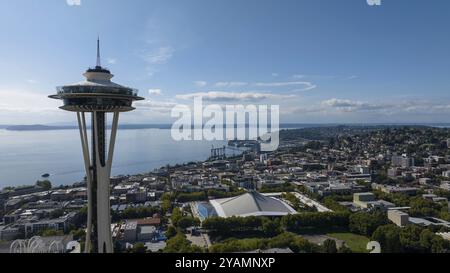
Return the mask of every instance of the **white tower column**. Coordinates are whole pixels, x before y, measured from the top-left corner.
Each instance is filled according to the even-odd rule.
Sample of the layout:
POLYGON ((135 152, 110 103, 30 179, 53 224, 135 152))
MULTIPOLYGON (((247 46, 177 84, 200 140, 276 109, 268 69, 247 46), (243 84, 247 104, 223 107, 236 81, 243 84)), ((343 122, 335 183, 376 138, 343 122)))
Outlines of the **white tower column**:
MULTIPOLYGON (((92 241, 97 242, 96 249, 98 253, 113 253, 113 246, 111 233, 110 194, 110 179, 114 149, 118 126, 119 116, 119 112, 114 112, 108 151, 107 156, 101 151, 101 147, 105 145, 104 141, 104 136, 106 132, 102 131, 104 127, 98 124, 98 112, 93 112, 92 136, 93 136, 93 150, 95 161, 90 159, 89 147, 85 117, 85 113, 78 112, 77 115, 80 132, 80 136, 83 149, 83 154, 85 165, 88 193, 88 214, 85 253, 91 253, 92 241), (96 207, 93 206, 92 198, 92 194, 96 194, 96 207)), ((106 115, 106 113, 100 113, 100 115, 106 115)))

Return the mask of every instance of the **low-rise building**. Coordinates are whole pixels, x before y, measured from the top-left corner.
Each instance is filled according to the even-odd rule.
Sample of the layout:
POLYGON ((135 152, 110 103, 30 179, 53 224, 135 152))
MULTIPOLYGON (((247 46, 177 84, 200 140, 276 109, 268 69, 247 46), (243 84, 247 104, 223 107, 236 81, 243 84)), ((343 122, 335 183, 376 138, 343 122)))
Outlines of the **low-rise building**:
POLYGON ((395 168, 389 168, 387 173, 388 177, 393 178, 395 178, 401 174, 401 171, 397 168, 393 167, 395 168))
POLYGON ((450 181, 443 181, 440 186, 441 189, 445 190, 450 191, 450 181))
POLYGON ((121 235, 119 240, 125 243, 145 242, 153 240, 156 235, 159 228, 161 224, 161 219, 158 217, 154 217, 152 218, 139 219, 131 220, 127 220, 121 227, 121 231, 122 235, 121 235))
POLYGON ((420 178, 419 180, 419 184, 426 186, 426 185, 430 185, 432 183, 432 179, 428 178, 420 178))
POLYGON ((400 167, 405 168, 409 168, 414 166, 415 165, 415 161, 413 157, 409 157, 405 154, 401 155, 402 156, 394 155, 392 156, 391 161, 392 166, 400 167))
POLYGON ((414 187, 400 187, 396 186, 384 185, 374 183, 373 182, 372 187, 375 190, 379 190, 385 193, 391 194, 398 193, 407 195, 412 196, 416 195, 419 189, 414 187))
POLYGON ((437 195, 433 194, 423 194, 422 197, 423 198, 427 200, 432 201, 438 203, 439 203, 443 202, 448 203, 448 199, 443 197, 438 197, 437 195))
POLYGON ((147 201, 147 191, 143 189, 134 189, 136 190, 132 190, 126 193, 126 202, 131 203, 143 203, 147 201))
POLYGON ((11 241, 17 239, 21 234, 21 233, 18 227, 12 226, 0 226, 0 241, 11 241))
POLYGON ((395 204, 382 200, 375 200, 375 195, 372 193, 355 193, 353 202, 354 206, 359 208, 362 209, 371 209, 376 208, 384 210, 386 210, 390 208, 395 207, 395 204))
POLYGON ((401 227, 403 227, 409 224, 409 216, 407 213, 397 210, 388 210, 388 219, 398 226, 401 227))
POLYGON ((18 223, 18 226, 25 236, 27 238, 38 233, 43 230, 51 229, 63 231, 67 231, 70 225, 78 215, 78 212, 71 212, 59 218, 55 219, 46 219, 37 221, 31 220, 25 220, 18 223))
POLYGON ((132 243, 136 241, 137 237, 137 221, 133 220, 134 221, 126 221, 126 222, 123 226, 122 224, 123 234, 123 240, 126 242, 132 243))
POLYGON ((137 241, 141 242, 145 242, 153 240, 157 230, 155 226, 138 226, 137 237, 137 241))

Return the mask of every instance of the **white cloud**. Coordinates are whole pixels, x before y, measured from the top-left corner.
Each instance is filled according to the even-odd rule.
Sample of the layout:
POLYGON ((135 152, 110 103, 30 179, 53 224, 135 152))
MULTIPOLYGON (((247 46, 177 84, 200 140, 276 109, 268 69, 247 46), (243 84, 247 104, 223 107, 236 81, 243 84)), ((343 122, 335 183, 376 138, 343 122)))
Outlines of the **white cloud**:
POLYGON ((32 79, 25 80, 28 82, 26 83, 35 84, 40 83, 36 80, 32 79))
POLYGON ((296 80, 308 78, 308 79, 323 80, 327 80, 339 78, 347 78, 345 77, 340 77, 333 75, 314 75, 298 74, 294 74, 293 76, 292 74, 292 79, 296 79, 296 80))
POLYGON ((10 89, 0 89, 0 124, 21 124, 38 123, 42 124, 57 121, 63 120, 72 115, 68 112, 61 110, 58 107, 62 105, 62 101, 60 101, 48 98, 46 94, 24 90, 10 89))
POLYGON ((152 64, 163 64, 167 63, 168 60, 172 58, 174 51, 173 47, 167 46, 163 46, 165 47, 160 47, 145 54, 144 55, 144 59, 147 63, 152 64))
POLYGON ((160 89, 149 89, 148 92, 150 95, 154 95, 158 96, 162 94, 162 90, 160 89))
POLYGON ((40 93, 21 90, 0 90, 0 110, 33 112, 36 111, 56 109, 60 106, 61 102, 48 98, 48 96, 40 93))
POLYGON ((67 5, 72 6, 80 6, 81 4, 81 0, 66 0, 67 5))
POLYGON ((334 107, 356 107, 361 105, 362 103, 362 102, 347 100, 349 99, 343 99, 331 98, 333 99, 326 100, 322 102, 322 104, 327 106, 334 107))
POLYGON ((200 87, 205 87, 208 83, 205 81, 196 81, 194 82, 195 86, 200 87))
POLYGON ((142 55, 141 53, 141 57, 146 64, 146 72, 148 76, 152 76, 159 71, 158 66, 166 64, 173 56, 175 49, 170 46, 166 46, 156 47, 148 41, 148 48, 144 49, 142 55))
POLYGON ((191 100, 197 97, 202 97, 206 101, 216 101, 229 102, 233 101, 237 102, 242 101, 259 101, 267 99, 276 99, 291 98, 295 96, 291 95, 279 95, 267 93, 255 92, 233 92, 213 91, 208 92, 202 92, 186 94, 176 95, 176 99, 191 100))
POLYGON ((138 109, 145 110, 149 110, 155 112, 165 113, 169 113, 175 106, 179 105, 178 103, 167 101, 162 101, 146 100, 144 101, 139 101, 135 103, 135 105, 138 109))
POLYGON ((271 75, 274 77, 278 77, 280 75, 277 73, 272 73, 271 75))
POLYGON ((323 106, 300 106, 302 107, 297 106, 295 107, 282 107, 280 108, 281 112, 281 114, 287 114, 285 115, 294 114, 309 114, 322 112, 326 110, 323 106))
POLYGON ((297 91, 304 91, 311 90, 317 87, 317 86, 310 82, 304 81, 291 81, 289 82, 264 82, 256 83, 253 85, 260 87, 281 87, 298 86, 303 85, 304 87, 305 88, 297 89, 297 91))
POLYGON ((248 85, 248 83, 246 82, 218 82, 214 85, 217 87, 223 88, 226 87, 239 87, 248 85))
POLYGON ((110 64, 116 64, 117 63, 117 59, 113 58, 107 58, 107 63, 110 64))
POLYGON ((347 112, 360 111, 370 111, 390 109, 395 107, 395 105, 391 104, 375 104, 366 102, 347 100, 349 99, 341 99, 333 98, 328 100, 322 101, 322 105, 337 109, 343 111, 347 112))

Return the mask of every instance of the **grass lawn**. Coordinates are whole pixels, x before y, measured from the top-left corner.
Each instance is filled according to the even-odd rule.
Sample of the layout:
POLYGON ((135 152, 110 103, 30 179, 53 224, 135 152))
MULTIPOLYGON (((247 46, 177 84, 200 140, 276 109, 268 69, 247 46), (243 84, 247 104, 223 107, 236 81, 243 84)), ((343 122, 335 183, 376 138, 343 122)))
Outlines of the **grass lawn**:
POLYGON ((326 235, 346 242, 346 244, 353 252, 358 253, 368 253, 368 251, 366 248, 370 240, 367 237, 350 233, 330 233, 326 235))

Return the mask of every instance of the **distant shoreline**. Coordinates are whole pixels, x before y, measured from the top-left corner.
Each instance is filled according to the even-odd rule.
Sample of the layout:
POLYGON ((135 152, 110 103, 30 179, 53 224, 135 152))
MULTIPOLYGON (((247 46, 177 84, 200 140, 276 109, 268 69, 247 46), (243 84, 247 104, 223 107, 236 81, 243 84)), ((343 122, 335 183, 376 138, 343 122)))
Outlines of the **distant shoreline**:
MULTIPOLYGON (((286 123, 280 124, 280 129, 300 129, 304 128, 325 127, 335 127, 339 126, 360 127, 368 126, 370 127, 374 126, 374 127, 378 126, 382 127, 387 126, 418 126, 433 127, 450 128, 450 123, 327 123, 318 124, 286 123)), ((36 124, 34 125, 0 125, 0 129, 3 129, 9 131, 44 131, 67 130, 74 130, 79 128, 75 125, 60 126, 52 125, 46 125, 36 124)), ((124 130, 152 129, 158 129, 165 130, 173 128, 171 124, 122 124, 124 125, 119 125, 119 129, 124 130)))
MULTIPOLYGON (((1 126, 0 129, 4 129, 10 131, 44 131, 65 130, 73 130, 78 129, 78 126, 58 126, 38 125, 13 125, 9 126, 1 126)), ((119 125, 119 129, 125 130, 130 129, 169 129, 172 127, 169 125, 152 125, 148 124, 150 125, 119 125)), ((88 128, 90 127, 89 125, 88 128)))

